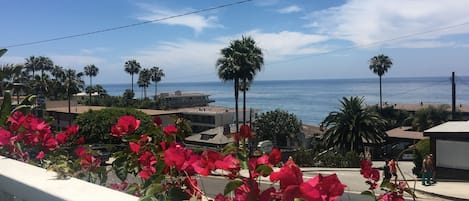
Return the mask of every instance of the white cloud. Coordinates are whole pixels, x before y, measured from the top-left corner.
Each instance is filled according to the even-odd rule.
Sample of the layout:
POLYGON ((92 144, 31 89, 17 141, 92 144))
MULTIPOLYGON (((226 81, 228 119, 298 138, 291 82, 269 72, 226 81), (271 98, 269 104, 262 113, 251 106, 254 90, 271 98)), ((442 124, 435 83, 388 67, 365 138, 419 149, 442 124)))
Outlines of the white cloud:
MULTIPOLYGON (((222 27, 217 22, 218 18, 215 16, 205 16, 197 14, 188 15, 157 21, 155 23, 184 26, 192 28, 197 33, 201 33, 204 29, 209 28, 222 27)), ((158 19, 162 19, 173 16, 179 15, 193 11, 193 9, 172 10, 164 8, 157 7, 144 4, 139 5, 143 10, 147 10, 145 11, 149 12, 137 18, 140 20, 145 21, 155 20, 158 19)))
POLYGON ((279 13, 281 13, 285 14, 298 12, 302 10, 299 6, 295 5, 291 5, 291 6, 286 7, 278 10, 279 13))
POLYGON ((100 52, 106 52, 110 50, 109 48, 99 47, 95 48, 93 48, 81 49, 80 52, 84 54, 92 54, 100 52))
POLYGON ((141 63, 142 67, 148 68, 154 66, 159 66, 164 69, 167 79, 175 81, 187 81, 186 79, 194 80, 207 79, 207 77, 211 77, 216 80, 216 75, 215 64, 220 55, 219 54, 220 50, 228 46, 231 40, 239 39, 243 35, 252 36, 263 52, 265 62, 278 61, 285 59, 290 56, 311 54, 327 51, 321 48, 315 47, 315 45, 328 39, 324 36, 307 34, 296 32, 285 31, 274 33, 265 33, 258 30, 254 30, 232 36, 220 37, 213 41, 206 42, 185 40, 161 43, 153 47, 138 51, 131 55, 122 58, 122 60, 135 59, 141 63))
MULTIPOLYGON (((423 40, 433 40, 452 35, 469 33, 469 26, 460 26, 456 28, 436 30, 447 26, 462 24, 469 22, 469 15, 467 15, 467 7, 469 7, 469 1, 446 1, 443 3, 439 0, 416 1, 400 0, 387 1, 385 0, 350 0, 343 5, 312 13, 306 17, 310 22, 309 26, 321 33, 340 39, 351 41, 357 45, 364 45, 376 42, 389 40, 405 36, 403 40, 393 40, 384 45, 391 45, 395 46, 402 42, 408 43, 412 40, 419 40, 418 43, 423 43, 423 40), (429 32, 424 35, 423 32, 429 32)), ((447 43, 440 43, 446 47, 447 43)))
POLYGON ((27 57, 12 56, 8 56, 4 55, 4 56, 0 58, 0 65, 5 64, 21 64, 25 62, 25 58, 27 57))

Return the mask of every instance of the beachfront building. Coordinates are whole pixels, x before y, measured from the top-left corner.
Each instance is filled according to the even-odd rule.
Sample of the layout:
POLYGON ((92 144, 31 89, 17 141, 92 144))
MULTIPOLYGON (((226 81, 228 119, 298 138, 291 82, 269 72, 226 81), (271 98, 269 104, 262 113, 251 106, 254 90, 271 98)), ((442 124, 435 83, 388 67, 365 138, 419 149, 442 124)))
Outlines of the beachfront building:
MULTIPOLYGON (((390 156, 396 156, 400 154, 404 150, 414 145, 419 141, 423 139, 428 139, 423 134, 423 132, 413 131, 411 127, 399 127, 386 131, 387 137, 384 143, 382 153, 383 157, 390 156)), ((413 150, 407 153, 403 153, 399 160, 413 160, 414 158, 413 150)))
POLYGON ((172 110, 182 115, 181 117, 190 121, 191 127, 194 133, 196 133, 222 126, 230 125, 234 123, 234 119, 235 111, 231 109, 231 110, 224 107, 212 106, 207 106, 203 107, 199 107, 185 108, 174 110, 172 110))
POLYGON ((166 93, 160 93, 159 97, 158 98, 160 102, 162 109, 175 109, 179 108, 196 107, 201 107, 208 106, 209 103, 214 102, 214 100, 209 98, 209 95, 200 93, 183 93, 180 91, 175 91, 175 93, 174 94, 166 93))
POLYGON ((434 164, 436 167, 437 178, 454 178, 461 179, 463 178, 468 179, 469 175, 469 121, 450 121, 424 131, 424 136, 430 137, 430 149, 434 159, 434 164))
POLYGON ((185 138, 185 146, 194 149, 200 149, 204 150, 208 149, 218 151, 222 150, 224 146, 229 143, 233 142, 233 138, 231 136, 232 133, 235 133, 235 126, 231 125, 224 125, 226 126, 221 126, 200 132, 185 138))

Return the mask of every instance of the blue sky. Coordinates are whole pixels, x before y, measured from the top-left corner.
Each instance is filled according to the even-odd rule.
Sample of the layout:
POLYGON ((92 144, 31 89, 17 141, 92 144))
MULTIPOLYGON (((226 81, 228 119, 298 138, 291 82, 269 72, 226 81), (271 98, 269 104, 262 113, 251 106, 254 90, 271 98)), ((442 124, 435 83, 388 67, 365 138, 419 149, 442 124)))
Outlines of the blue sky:
POLYGON ((89 32, 173 16, 197 10, 235 2, 227 0, 186 1, 178 0, 143 1, 119 0, 88 0, 74 1, 52 0, 45 1, 25 0, 21 1, 3 1, 0 9, 1 27, 0 48, 8 47, 9 51, 0 60, 0 64, 13 63, 23 63, 25 58, 33 55, 50 57, 57 65, 82 71, 85 65, 94 64, 101 70, 94 82, 101 84, 130 82, 130 75, 124 72, 124 62, 134 58, 145 68, 156 66, 162 67, 166 75, 162 82, 218 81, 215 66, 220 50, 228 45, 231 40, 239 39, 243 35, 252 36, 263 50, 265 61, 264 69, 257 75, 256 80, 326 79, 333 78, 356 78, 377 77, 368 68, 368 59, 382 53, 392 57, 394 64, 385 77, 449 76, 453 70, 458 76, 469 75, 469 18, 467 12, 469 1, 461 0, 442 1, 438 0, 417 1, 409 0, 354 0, 342 1, 336 0, 320 1, 298 0, 257 0, 218 9, 113 31, 31 45, 14 47, 18 44, 89 32))

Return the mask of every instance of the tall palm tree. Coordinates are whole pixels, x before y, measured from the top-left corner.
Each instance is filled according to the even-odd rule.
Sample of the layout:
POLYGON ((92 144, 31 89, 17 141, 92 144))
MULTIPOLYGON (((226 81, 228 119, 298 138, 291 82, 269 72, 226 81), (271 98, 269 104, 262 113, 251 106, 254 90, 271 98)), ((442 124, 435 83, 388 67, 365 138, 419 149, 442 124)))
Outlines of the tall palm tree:
POLYGON ((150 84, 151 76, 152 75, 150 70, 146 68, 145 68, 140 72, 139 77, 139 82, 138 80, 139 87, 142 87, 144 92, 144 97, 146 100, 147 96, 147 88, 150 84))
POLYGON ((379 76, 380 94, 380 110, 382 110, 382 76, 390 69, 393 64, 390 57, 380 54, 380 55, 372 57, 369 62, 369 67, 373 72, 379 76))
POLYGON ((327 147, 337 147, 342 153, 346 153, 348 151, 353 151, 364 152, 364 141, 368 143, 381 143, 386 136, 385 129, 386 122, 380 115, 365 108, 363 98, 353 97, 347 98, 343 97, 341 101, 341 109, 330 113, 321 124, 321 126, 327 129, 323 137, 323 141, 327 147))
POLYGON ((164 70, 160 68, 155 66, 156 67, 152 67, 150 71, 151 71, 151 82, 152 80, 155 84, 155 100, 157 97, 157 86, 158 82, 160 82, 165 75, 163 71, 164 70))
POLYGON ((31 57, 24 59, 26 60, 25 65, 24 65, 27 72, 32 72, 32 76, 34 77, 35 75, 35 71, 39 69, 39 58, 34 56, 29 56, 31 57))
POLYGON ((251 37, 247 37, 243 36, 241 40, 237 40, 234 42, 235 58, 235 62, 239 67, 238 73, 239 77, 242 82, 241 87, 242 85, 243 97, 243 124, 246 124, 246 92, 250 83, 252 82, 257 72, 261 70, 264 63, 263 54, 261 49, 257 46, 255 42, 251 37))
MULTIPOLYGON (((84 72, 86 76, 89 76, 90 80, 90 85, 91 89, 93 87, 92 82, 92 77, 96 77, 99 72, 99 68, 94 65, 95 64, 91 64, 84 67, 84 72)), ((94 90, 91 90, 89 94, 89 105, 93 104, 91 102, 92 91, 94 90)))
POLYGON ((237 73, 239 69, 239 66, 236 66, 234 56, 233 42, 231 42, 230 46, 229 46, 225 48, 220 51, 221 57, 217 59, 216 65, 218 77, 225 82, 232 81, 234 81, 234 86, 235 108, 235 115, 236 133, 239 133, 239 117, 238 113, 239 107, 238 109, 239 87, 239 77, 237 73))
MULTIPOLYGON (((70 116, 71 112, 71 95, 79 92, 83 89, 84 85, 84 81, 82 79, 83 73, 81 72, 77 73, 75 70, 71 69, 67 69, 66 71, 65 69, 65 79, 63 83, 64 83, 67 93, 68 105, 68 112, 70 116)), ((72 118, 69 116, 69 125, 71 125, 72 118)))
POLYGON ((2 57, 8 50, 5 48, 1 49, 0 50, 0 57, 2 57))
POLYGON ((132 81, 131 88, 132 92, 134 92, 133 87, 134 82, 133 79, 134 74, 138 74, 141 68, 140 63, 135 60, 130 60, 125 62, 125 71, 131 75, 131 83, 132 81))

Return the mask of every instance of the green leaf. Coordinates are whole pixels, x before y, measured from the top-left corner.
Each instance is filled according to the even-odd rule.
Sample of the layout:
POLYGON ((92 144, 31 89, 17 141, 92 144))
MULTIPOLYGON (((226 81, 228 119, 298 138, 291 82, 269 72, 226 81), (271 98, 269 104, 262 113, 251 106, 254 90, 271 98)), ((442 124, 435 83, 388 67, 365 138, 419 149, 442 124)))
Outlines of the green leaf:
POLYGON ((233 180, 226 184, 224 191, 224 195, 226 195, 234 190, 243 184, 244 183, 240 180, 233 180))
POLYGON ((149 186, 146 191, 145 194, 147 196, 152 195, 152 196, 156 194, 161 194, 161 193, 163 190, 162 184, 154 184, 150 186, 149 186))
POLYGON ((270 166, 262 164, 260 165, 258 165, 255 170, 257 172, 263 175, 263 176, 270 175, 273 170, 270 166))
POLYGON ((181 189, 173 187, 169 189, 167 198, 165 199, 168 201, 177 201, 186 200, 190 198, 188 194, 181 190, 181 189))
POLYGON ((0 50, 0 57, 4 55, 7 51, 7 49, 5 48, 1 49, 0 50))
POLYGON ((137 183, 134 183, 130 184, 127 188, 127 193, 132 194, 132 195, 136 193, 137 192, 139 188, 137 183))
POLYGON ((3 127, 6 125, 6 122, 10 114, 11 108, 11 95, 9 91, 8 90, 4 92, 4 97, 3 102, 1 106, 0 113, 0 126, 3 127))
POLYGON ((230 143, 228 144, 224 147, 222 151, 223 155, 225 155, 225 156, 232 153, 236 151, 237 149, 236 145, 234 143, 230 143))
POLYGON ((112 166, 116 174, 116 175, 122 182, 126 180, 128 172, 127 171, 128 164, 127 159, 125 156, 123 156, 116 158, 116 159, 112 164, 112 166))
POLYGON ((391 180, 383 180, 380 186, 380 188, 384 188, 390 190, 390 191, 394 190, 395 187, 394 186, 390 181, 391 180))
POLYGON ((248 160, 247 153, 245 152, 238 152, 237 155, 237 157, 240 161, 241 168, 246 169, 248 168, 248 160))
POLYGON ((369 196, 374 197, 373 193, 370 191, 364 191, 360 193, 362 194, 360 195, 368 195, 369 196))

